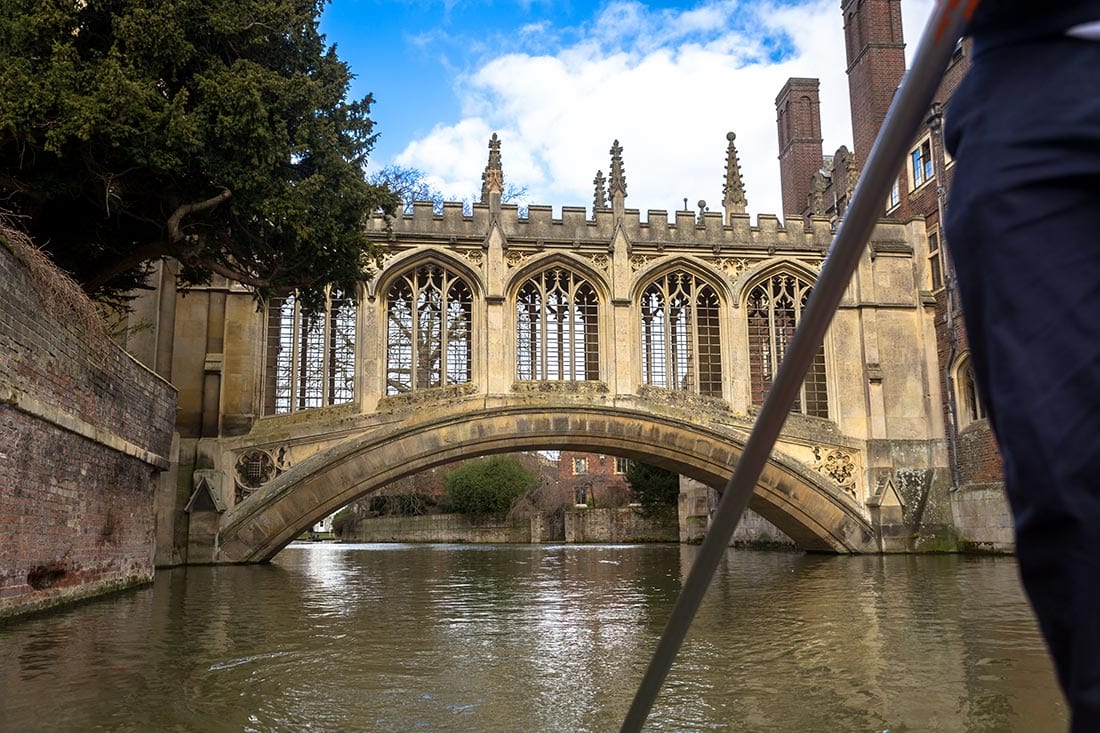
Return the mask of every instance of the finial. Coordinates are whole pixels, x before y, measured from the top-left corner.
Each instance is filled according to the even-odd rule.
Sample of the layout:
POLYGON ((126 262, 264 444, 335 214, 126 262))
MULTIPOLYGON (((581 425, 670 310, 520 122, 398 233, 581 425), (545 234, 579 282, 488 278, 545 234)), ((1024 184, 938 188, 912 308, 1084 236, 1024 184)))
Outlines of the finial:
POLYGON ((606 180, 601 170, 598 170, 593 181, 595 187, 594 196, 593 211, 605 210, 609 208, 606 189, 605 186, 606 180))
POLYGON ((622 158, 622 148, 617 138, 610 149, 611 159, 611 165, 609 181, 609 187, 610 193, 613 199, 618 195, 626 198, 627 188, 625 174, 622 158))
POLYGON ((736 134, 732 131, 727 133, 726 138, 728 142, 725 181, 723 189, 724 198, 723 205, 727 216, 733 213, 744 214, 746 210, 747 200, 741 174, 739 161, 735 145, 736 134))
POLYGON ((489 143, 489 156, 488 163, 482 176, 483 184, 481 196, 481 203, 489 203, 491 193, 501 194, 503 190, 503 175, 500 151, 500 141, 496 132, 494 132, 489 143))

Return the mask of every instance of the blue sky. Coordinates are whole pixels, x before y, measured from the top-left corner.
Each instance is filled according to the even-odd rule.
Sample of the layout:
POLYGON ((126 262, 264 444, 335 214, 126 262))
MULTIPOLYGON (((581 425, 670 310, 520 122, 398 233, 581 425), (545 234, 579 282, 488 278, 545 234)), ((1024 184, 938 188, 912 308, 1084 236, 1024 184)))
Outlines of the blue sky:
MULTIPOLYGON (((322 17, 321 29, 356 75, 353 95, 374 94, 373 115, 380 137, 371 159, 372 168, 394 163, 421 169, 439 190, 458 199, 477 195, 491 133, 500 133, 506 182, 528 188, 527 203, 591 206, 595 170, 608 171, 608 150, 616 137, 623 146, 628 189, 627 207, 672 210, 705 198, 713 210, 720 210, 727 131, 735 131, 751 213, 780 213, 774 98, 789 76, 820 77, 825 154, 851 141, 840 0, 704 0, 692 3, 622 0, 598 2, 531 0, 332 0, 322 17)), ((911 51, 929 11, 932 0, 903 0, 904 27, 911 51)))

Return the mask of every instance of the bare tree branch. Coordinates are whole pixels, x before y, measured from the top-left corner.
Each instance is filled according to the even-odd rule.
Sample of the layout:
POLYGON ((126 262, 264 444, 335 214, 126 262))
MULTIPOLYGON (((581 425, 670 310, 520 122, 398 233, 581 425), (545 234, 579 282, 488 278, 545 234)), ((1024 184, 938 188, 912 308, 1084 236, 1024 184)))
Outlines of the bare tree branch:
POLYGON ((184 217, 194 213, 204 211, 215 207, 230 198, 232 194, 230 190, 223 187, 219 194, 204 201, 182 205, 175 210, 169 218, 167 222, 169 241, 174 244, 182 242, 185 238, 181 228, 181 222, 184 217))

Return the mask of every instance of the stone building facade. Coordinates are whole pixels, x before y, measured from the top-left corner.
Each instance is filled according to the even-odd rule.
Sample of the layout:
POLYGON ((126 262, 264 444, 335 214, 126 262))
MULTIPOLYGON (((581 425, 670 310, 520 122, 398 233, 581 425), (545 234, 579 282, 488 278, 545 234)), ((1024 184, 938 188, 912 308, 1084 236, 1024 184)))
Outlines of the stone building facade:
MULTIPOLYGON (((502 450, 483 427, 443 424, 447 419, 481 419, 508 431, 517 448, 651 459, 715 487, 726 478, 681 446, 648 455, 635 433, 643 415, 672 420, 689 431, 674 439, 716 446, 747 434, 905 67, 898 0, 846 0, 843 4, 855 144, 823 156, 815 79, 791 78, 776 98, 785 219, 761 214, 753 224, 732 133, 727 136, 722 212, 629 209, 623 148, 615 141, 608 166, 596 173, 591 207, 530 205, 525 212, 501 201, 504 176, 500 140, 493 135, 484 172, 482 198, 467 209, 462 203, 415 202, 394 220, 375 216, 367 230, 386 249, 377 270, 357 293, 333 293, 320 313, 303 313, 291 293, 262 306, 241 287, 216 282, 184 297, 175 294, 170 263, 142 299, 134 319, 154 324, 132 347, 180 389, 180 463, 175 491, 163 495, 157 560, 164 562, 215 562, 263 556, 276 550, 296 525, 420 467, 502 450), (378 467, 388 438, 434 421, 431 435, 403 438, 402 450, 424 451, 401 466, 378 467), (561 433, 531 436, 534 426, 560 425, 561 433), (716 444, 691 431, 718 430, 725 437, 716 444)), ((1011 547, 998 501, 998 459, 968 368, 940 222, 952 164, 941 148, 942 115, 967 65, 961 46, 842 303, 777 449, 775 458, 803 481, 804 491, 785 493, 774 489, 755 508, 797 544, 862 551, 952 549, 962 539, 978 547, 1011 547), (828 520, 798 508, 798 501, 828 497, 828 520), (859 540, 845 521, 868 528, 859 540)), ((704 527, 713 504, 706 496, 684 497, 681 524, 704 527)))
MULTIPOLYGON (((504 175, 499 138, 491 139, 481 200, 475 204, 416 202, 397 219, 372 218, 367 231, 386 248, 377 272, 356 294, 332 293, 320 313, 303 313, 291 294, 258 307, 250 292, 218 281, 178 296, 169 263, 134 311, 134 321, 155 324, 137 333, 132 349, 180 388, 180 454, 176 489, 163 495, 157 558, 163 563, 223 561, 271 552, 294 528, 372 490, 365 475, 397 478, 421 467, 502 450, 481 430, 462 439, 474 416, 515 426, 509 449, 562 450, 651 461, 714 486, 724 484, 731 462, 714 469, 706 451, 734 450, 747 434, 832 240, 832 224, 825 217, 789 220, 747 214, 734 134, 726 136, 723 211, 640 211, 628 208, 623 147, 612 144, 608 177, 597 175, 592 208, 530 205, 525 215, 500 200, 504 175), (423 456, 380 468, 386 435, 436 420, 434 432, 402 444, 423 456), (643 440, 647 421, 679 425, 660 447, 643 440), (374 453, 336 458, 369 439, 381 441, 374 453), (561 425, 541 437, 531 435, 532 425, 561 425), (588 417, 567 418, 578 410, 597 410, 588 417)), ((797 542, 823 549, 921 549, 922 537, 951 537, 940 390, 923 220, 880 223, 810 373, 776 454, 776 482, 754 508, 797 542), (798 505, 819 502, 826 517, 798 505), (802 482, 803 489, 782 488, 788 480, 802 482)))
MULTIPOLYGON (((934 307, 943 412, 957 514, 969 516, 961 528, 962 540, 971 546, 999 550, 1011 548, 1013 540, 1002 490, 1001 460, 992 431, 978 398, 969 361, 965 328, 953 282, 947 239, 941 227, 954 165, 944 147, 942 133, 944 116, 949 114, 951 97, 968 69, 967 43, 959 42, 922 127, 911 142, 910 153, 884 206, 884 217, 898 222, 924 221, 924 250, 929 278, 925 286, 934 307)), ((792 149, 793 160, 780 159, 783 192, 792 191, 792 204, 784 198, 784 209, 792 216, 825 216, 837 223, 843 216, 863 162, 884 120, 887 109, 905 72, 904 45, 899 0, 845 0, 842 4, 846 45, 854 150, 842 146, 831 156, 823 156, 819 145, 792 149), (821 169, 804 174, 821 160, 821 169)), ((793 129, 785 132, 781 123, 779 135, 808 141, 819 137, 820 121, 812 117, 789 117, 793 129)), ((776 103, 782 120, 785 96, 790 88, 815 89, 815 79, 790 79, 776 103)))

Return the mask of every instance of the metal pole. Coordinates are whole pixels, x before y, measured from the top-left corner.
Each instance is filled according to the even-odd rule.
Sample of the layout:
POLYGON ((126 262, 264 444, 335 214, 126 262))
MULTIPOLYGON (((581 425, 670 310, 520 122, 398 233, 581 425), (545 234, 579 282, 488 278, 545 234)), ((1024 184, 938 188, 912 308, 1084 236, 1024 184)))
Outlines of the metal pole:
POLYGON ((687 632, 710 581, 752 493, 809 368, 886 202, 886 198, 911 142, 925 116, 957 41, 979 0, 939 0, 928 22, 915 53, 913 64, 904 77, 865 165, 849 208, 835 238, 795 334, 786 353, 731 478, 727 484, 710 527, 675 604, 621 728, 622 733, 635 733, 640 731, 687 632))

